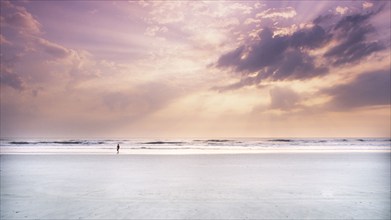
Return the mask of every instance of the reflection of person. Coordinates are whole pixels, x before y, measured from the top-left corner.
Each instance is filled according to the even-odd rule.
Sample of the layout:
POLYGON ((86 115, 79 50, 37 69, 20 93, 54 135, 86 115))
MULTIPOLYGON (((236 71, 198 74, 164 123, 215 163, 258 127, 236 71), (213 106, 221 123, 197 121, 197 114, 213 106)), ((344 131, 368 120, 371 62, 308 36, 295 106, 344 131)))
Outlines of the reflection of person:
POLYGON ((121 145, 117 144, 117 153, 119 153, 120 146, 121 145))

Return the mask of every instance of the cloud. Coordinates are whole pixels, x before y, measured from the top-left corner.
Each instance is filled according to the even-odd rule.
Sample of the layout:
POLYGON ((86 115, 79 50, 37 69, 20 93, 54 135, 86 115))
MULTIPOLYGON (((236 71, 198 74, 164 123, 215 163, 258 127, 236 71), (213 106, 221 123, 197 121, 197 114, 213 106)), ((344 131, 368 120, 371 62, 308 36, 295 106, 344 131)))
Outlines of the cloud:
POLYGON ((238 10, 242 11, 243 14, 250 14, 253 9, 251 6, 246 5, 238 3, 234 3, 233 5, 230 5, 230 8, 234 10, 238 10))
POLYGON ((1 44, 4 45, 12 45, 12 43, 8 40, 1 34, 0 35, 0 46, 1 44))
MULTIPOLYGON (((68 57, 71 53, 71 51, 63 46, 45 39, 41 36, 43 35, 42 26, 38 20, 29 12, 24 7, 16 5, 15 2, 1 1, 2 10, 1 25, 2 31, 4 35, 0 35, 0 44, 7 46, 6 49, 2 50, 4 53, 2 57, 1 75, 3 83, 8 85, 17 90, 29 90, 33 84, 49 77, 43 77, 43 73, 37 73, 38 68, 42 70, 45 69, 42 58, 38 53, 43 52, 51 56, 49 58, 60 59, 68 57), (33 63, 31 70, 26 68, 25 61, 33 63), (36 67, 40 63, 41 63, 41 67, 36 67)), ((44 61, 50 61, 50 59, 44 61)))
POLYGON ((256 17, 259 18, 287 18, 285 19, 291 18, 297 15, 297 14, 294 8, 290 7, 286 7, 288 8, 272 8, 257 14, 256 17))
POLYGON ((273 38, 273 33, 270 29, 266 28, 260 34, 261 40, 253 45, 247 46, 242 46, 228 53, 221 56, 218 61, 218 66, 223 67, 232 66, 238 71, 243 71, 250 72, 258 70, 270 65, 276 62, 281 59, 283 53, 288 46, 288 42, 286 37, 277 36, 273 38))
POLYGON ((152 9, 150 12, 151 18, 150 22, 154 21, 158 23, 159 24, 168 24, 177 23, 183 21, 185 17, 185 15, 182 7, 183 7, 184 3, 179 1, 175 2, 157 2, 159 1, 151 3, 153 4, 152 9))
POLYGON ((336 12, 342 15, 346 13, 348 10, 348 8, 346 7, 337 6, 335 10, 336 10, 336 12))
POLYGON ((17 39, 12 42, 8 41, 3 35, 0 35, 1 44, 7 44, 11 45, 15 44, 20 44, 27 50, 33 51, 37 49, 43 50, 43 51, 56 58, 65 58, 70 54, 70 50, 60 45, 50 41, 43 38, 42 26, 39 21, 35 19, 33 15, 26 10, 26 8, 12 4, 11 2, 6 1, 2 1, 1 6, 5 8, 2 11, 5 17, 1 17, 2 21, 1 24, 10 29, 14 30, 23 35, 23 41, 19 43, 17 39))
POLYGON ((19 75, 14 73, 10 71, 3 71, 3 69, 0 75, 0 83, 3 85, 9 86, 16 90, 22 91, 23 89, 24 91, 24 83, 22 79, 19 75))
MULTIPOLYGON (((97 66, 89 56, 87 59, 82 50, 75 50, 64 46, 50 40, 44 38, 41 24, 23 7, 15 5, 15 2, 1 1, 3 20, 2 21, 2 32, 4 26, 4 34, 7 38, 0 34, 1 46, 6 45, 2 56, 1 69, 1 73, 2 83, 8 85, 17 90, 36 91, 36 87, 40 87, 42 83, 52 82, 52 80, 60 80, 65 83, 69 81, 74 82, 92 78, 96 76, 96 73, 101 66, 97 66), (46 55, 42 57, 42 53, 46 55), (3 14, 3 8, 5 9, 3 14), (51 73, 56 72, 56 74, 51 73)), ((62 84, 57 81, 55 84, 62 84)), ((47 89, 48 86, 43 86, 47 89)))
POLYGON ((258 83, 262 80, 268 79, 273 81, 275 80, 296 79, 311 78, 323 73, 327 72, 327 68, 315 65, 314 58, 305 52, 304 48, 311 48, 317 46, 328 40, 325 33, 320 27, 316 26, 309 30, 303 30, 296 32, 290 36, 274 36, 271 29, 265 28, 260 34, 260 40, 252 45, 246 46, 242 46, 228 53, 221 56, 217 62, 217 66, 222 68, 226 67, 230 67, 239 72, 243 72, 247 75, 256 72, 256 77, 248 77, 255 80, 243 80, 249 83, 254 84, 258 83))
POLYGON ((362 6, 365 10, 366 9, 373 7, 374 4, 370 2, 365 2, 367 1, 363 2, 362 6))
POLYGON ((315 62, 313 57, 300 50, 291 50, 293 51, 288 51, 284 53, 282 59, 268 69, 263 71, 261 75, 260 74, 261 79, 282 80, 307 79, 323 75, 328 72, 328 68, 323 66, 316 66, 315 62))
POLYGON ((331 39, 332 35, 332 34, 326 32, 322 27, 318 25, 314 25, 313 27, 305 29, 301 29, 293 33, 290 38, 290 42, 291 46, 296 47, 317 48, 321 47, 331 39))
POLYGON ((59 58, 58 59, 68 57, 71 53, 72 52, 68 49, 58 44, 54 43, 42 38, 38 38, 37 37, 36 42, 39 48, 43 49, 42 50, 55 58, 59 58))
POLYGON ((300 96, 296 92, 289 88, 283 87, 276 87, 272 89, 271 89, 269 93, 271 98, 270 109, 276 109, 280 110, 289 111, 297 107, 297 104, 300 100, 300 96))
POLYGON ((259 34, 259 38, 254 38, 246 43, 220 56, 216 63, 217 67, 223 69, 230 69, 241 75, 241 79, 239 83, 228 85, 227 88, 235 89, 241 86, 258 84, 266 80, 270 81, 293 80, 298 79, 302 80, 322 76, 329 73, 329 68, 325 65, 330 63, 334 66, 347 65, 353 65, 367 57, 375 52, 385 49, 382 43, 376 40, 375 29, 369 22, 370 18, 377 14, 378 11, 361 14, 356 14, 343 16, 335 23, 336 15, 324 15, 317 18, 310 24, 291 33, 287 33, 283 35, 277 35, 278 30, 276 31, 270 28, 264 28, 259 34))
POLYGON ((255 24, 257 23, 260 23, 262 21, 260 19, 248 18, 244 21, 245 26, 246 25, 255 24))
POLYGON ((1 18, 1 24, 7 27, 15 29, 19 31, 23 34, 37 34, 41 32, 41 24, 34 18, 32 14, 28 12, 25 8, 17 6, 14 5, 7 1, 2 1, 1 5, 3 10, 2 11, 3 16, 1 18))
POLYGON ((158 27, 160 26, 150 26, 149 28, 148 26, 144 34, 148 36, 154 37, 155 36, 159 33, 166 33, 168 30, 168 28, 164 26, 158 27))
POLYGON ((25 89, 25 83, 21 76, 16 72, 15 71, 15 66, 20 60, 22 55, 18 54, 19 55, 9 56, 8 58, 4 56, 4 58, 2 57, 0 65, 0 83, 3 85, 8 86, 16 90, 21 91, 25 89))
POLYGON ((347 16, 342 18, 335 26, 333 30, 334 39, 338 39, 339 43, 324 54, 325 57, 331 59, 334 65, 340 65, 345 64, 352 63, 361 59, 377 51, 384 49, 384 46, 380 42, 376 41, 370 41, 367 39, 369 35, 375 32, 374 27, 367 21, 376 13, 372 13, 374 12, 366 14, 356 14, 347 16))
POLYGON ((390 79, 391 75, 391 69, 366 73, 360 75, 351 82, 347 84, 337 85, 331 88, 321 91, 325 94, 332 96, 332 100, 326 104, 327 107, 336 110, 345 110, 362 107, 370 106, 387 105, 391 105, 391 83, 390 79))

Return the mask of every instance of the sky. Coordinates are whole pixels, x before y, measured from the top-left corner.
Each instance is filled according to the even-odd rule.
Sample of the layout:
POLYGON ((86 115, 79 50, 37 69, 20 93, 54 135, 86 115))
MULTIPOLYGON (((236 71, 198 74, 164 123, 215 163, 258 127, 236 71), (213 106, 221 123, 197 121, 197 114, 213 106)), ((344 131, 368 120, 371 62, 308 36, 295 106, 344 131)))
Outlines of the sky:
POLYGON ((13 1, 1 0, 1 31, 0 40, 1 52, 0 137, 172 137, 176 138, 195 137, 391 137, 390 28, 390 1, 25 1, 13 1))

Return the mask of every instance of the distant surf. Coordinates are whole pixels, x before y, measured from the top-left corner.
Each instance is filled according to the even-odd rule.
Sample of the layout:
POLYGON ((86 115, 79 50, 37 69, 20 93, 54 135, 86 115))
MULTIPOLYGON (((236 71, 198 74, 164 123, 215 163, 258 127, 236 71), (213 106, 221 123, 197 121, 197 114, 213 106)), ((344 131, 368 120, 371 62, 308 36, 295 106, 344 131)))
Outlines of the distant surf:
POLYGON ((277 151, 290 150, 311 150, 322 151, 320 150, 349 151, 367 150, 372 151, 391 151, 391 138, 247 138, 225 139, 85 139, 27 139, 0 139, 0 153, 17 152, 61 152, 111 152, 119 143, 121 147, 121 152, 132 150, 174 150, 178 151, 185 150, 208 150, 221 151, 228 150, 232 151, 239 150, 245 150, 249 152, 256 150, 273 150, 277 151))

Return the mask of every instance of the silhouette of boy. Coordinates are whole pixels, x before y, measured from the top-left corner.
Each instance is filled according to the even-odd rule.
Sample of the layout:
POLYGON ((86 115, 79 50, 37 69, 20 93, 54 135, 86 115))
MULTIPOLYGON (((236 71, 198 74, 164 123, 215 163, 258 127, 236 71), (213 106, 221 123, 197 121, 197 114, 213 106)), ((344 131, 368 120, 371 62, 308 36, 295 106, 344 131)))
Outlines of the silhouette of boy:
POLYGON ((117 153, 119 153, 120 146, 121 145, 117 144, 117 153))

